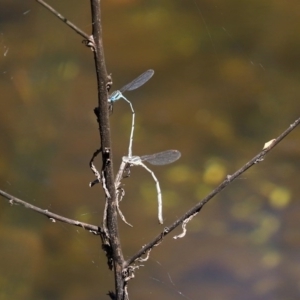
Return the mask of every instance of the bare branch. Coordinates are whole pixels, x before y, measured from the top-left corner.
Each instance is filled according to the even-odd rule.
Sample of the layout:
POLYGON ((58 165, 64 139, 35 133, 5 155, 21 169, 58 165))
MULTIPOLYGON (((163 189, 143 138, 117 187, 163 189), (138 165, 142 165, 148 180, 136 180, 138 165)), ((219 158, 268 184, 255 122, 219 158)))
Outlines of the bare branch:
POLYGON ((106 211, 103 213, 107 216, 105 219, 107 223, 102 225, 107 227, 109 238, 109 244, 110 244, 114 267, 115 285, 115 294, 116 300, 123 300, 126 295, 126 283, 122 271, 123 271, 124 259, 120 242, 118 227, 117 200, 114 179, 111 143, 111 138, 109 122, 109 116, 108 89, 111 84, 111 79, 107 74, 104 55, 102 36, 101 11, 100 0, 91 0, 92 29, 94 57, 97 78, 98 98, 98 107, 95 111, 97 115, 97 120, 99 124, 99 130, 101 142, 102 156, 102 160, 103 162, 101 174, 103 174, 102 179, 102 183, 105 179, 106 211))
POLYGON ((88 230, 92 233, 98 235, 102 234, 102 228, 97 226, 85 223, 75 220, 67 218, 57 214, 51 212, 46 209, 42 209, 27 202, 17 198, 1 190, 0 191, 0 195, 9 200, 9 203, 12 205, 16 203, 21 205, 27 208, 37 212, 47 217, 53 222, 58 221, 83 228, 83 229, 88 230))
POLYGON ((90 36, 84 32, 71 22, 67 20, 64 16, 59 13, 53 8, 48 4, 46 3, 42 0, 35 0, 50 11, 59 18, 59 19, 65 23, 77 33, 87 40, 91 39, 90 38, 90 36))
POLYGON ((263 161, 267 153, 270 151, 290 133, 298 126, 300 122, 300 117, 294 123, 289 126, 284 132, 275 139, 273 139, 271 143, 267 142, 263 148, 263 150, 232 175, 227 175, 225 180, 214 190, 209 194, 201 201, 173 223, 171 226, 167 227, 156 237, 149 243, 141 248, 139 251, 126 261, 125 267, 130 265, 143 255, 147 253, 148 251, 162 242, 163 238, 186 220, 187 220, 192 216, 200 211, 206 203, 219 193, 232 182, 238 177, 251 167, 256 164, 263 161))

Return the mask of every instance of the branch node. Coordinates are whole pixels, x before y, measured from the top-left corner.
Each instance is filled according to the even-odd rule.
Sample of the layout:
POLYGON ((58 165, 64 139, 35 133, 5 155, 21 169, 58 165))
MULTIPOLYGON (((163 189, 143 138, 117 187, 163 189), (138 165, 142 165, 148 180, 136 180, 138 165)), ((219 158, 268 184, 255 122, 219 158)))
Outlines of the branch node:
POLYGON ((88 39, 84 39, 82 42, 84 45, 90 48, 92 52, 94 52, 96 48, 95 45, 94 39, 92 35, 90 35, 88 39))
POLYGON ((124 279, 125 282, 127 282, 135 277, 135 274, 134 276, 135 269, 139 269, 140 266, 144 266, 142 265, 138 266, 128 266, 128 267, 123 269, 122 271, 122 275, 124 279))

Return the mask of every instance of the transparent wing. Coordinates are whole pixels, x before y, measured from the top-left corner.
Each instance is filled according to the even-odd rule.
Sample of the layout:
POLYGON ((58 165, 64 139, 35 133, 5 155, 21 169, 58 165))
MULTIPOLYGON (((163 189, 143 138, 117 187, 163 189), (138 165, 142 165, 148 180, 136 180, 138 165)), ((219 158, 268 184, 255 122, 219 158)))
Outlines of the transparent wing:
POLYGON ((168 150, 162 152, 150 155, 145 155, 140 157, 141 161, 146 161, 153 165, 164 165, 169 164, 179 159, 181 155, 181 153, 177 150, 168 150))
POLYGON ((154 70, 150 69, 148 70, 139 76, 131 82, 121 88, 119 91, 122 93, 128 90, 129 91, 133 90, 138 88, 144 84, 153 76, 154 72, 154 70))

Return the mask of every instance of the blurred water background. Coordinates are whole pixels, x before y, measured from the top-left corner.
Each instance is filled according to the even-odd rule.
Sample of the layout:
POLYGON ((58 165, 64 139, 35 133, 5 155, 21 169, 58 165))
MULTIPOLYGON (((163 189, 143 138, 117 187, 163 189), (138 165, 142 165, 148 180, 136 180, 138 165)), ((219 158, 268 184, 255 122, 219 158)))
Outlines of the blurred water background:
MULTIPOLYGON (((136 112, 136 127, 133 149, 133 155, 149 154, 169 149, 179 149, 182 154, 181 159, 172 165, 152 168, 162 187, 165 224, 169 224, 199 201, 228 175, 233 173, 259 152, 265 143, 278 135, 299 117, 300 73, 300 1, 172 0, 112 0, 102 2, 103 31, 107 71, 113 75, 113 90, 119 88, 149 68, 155 69, 155 76, 142 87, 126 94, 133 104, 136 112)), ((99 145, 98 128, 93 111, 97 103, 96 81, 92 52, 81 43, 82 38, 34 1, 17 1, 1 0, 0 5, 0 188, 37 206, 71 218, 97 225, 101 224, 104 203, 101 185, 90 188, 87 184, 94 179, 87 162, 99 145)), ((254 300, 297 299, 300 293, 300 188, 299 181, 300 133, 298 128, 260 163, 247 172, 209 203, 189 225, 186 237, 175 241, 170 237, 152 251, 150 259, 136 273, 136 277, 129 285, 130 299, 191 299, 254 300)), ((113 274, 108 270, 99 239, 83 230, 60 223, 52 223, 46 218, 22 207, 9 205, 4 198, 0 202, 0 299, 109 299, 105 294, 113 288, 113 274)), ((139 167, 133 167, 129 179, 124 180, 126 195, 122 204, 122 210, 133 229, 120 222, 121 239, 125 256, 129 257, 163 229, 158 223, 155 185, 149 173, 139 167)), ((115 172, 127 151, 131 120, 130 108, 123 100, 115 104, 111 120, 115 172)), ((87 33, 91 33, 89 1, 53 0, 49 4, 87 33)))

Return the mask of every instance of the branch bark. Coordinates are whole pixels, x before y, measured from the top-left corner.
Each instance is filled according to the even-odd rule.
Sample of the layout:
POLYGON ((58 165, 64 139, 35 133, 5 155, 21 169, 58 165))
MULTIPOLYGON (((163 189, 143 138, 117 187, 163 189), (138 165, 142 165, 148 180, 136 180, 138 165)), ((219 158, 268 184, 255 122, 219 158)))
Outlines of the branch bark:
POLYGON ((107 219, 104 219, 104 226, 107 226, 109 236, 108 237, 112 253, 115 281, 116 300, 123 300, 125 297, 125 285, 126 283, 122 274, 124 262, 124 259, 120 243, 118 228, 118 221, 116 199, 116 192, 114 180, 112 157, 111 140, 109 121, 108 96, 108 89, 111 83, 107 73, 105 62, 102 35, 101 13, 100 0, 91 0, 92 24, 94 47, 94 58, 97 78, 98 96, 98 109, 95 110, 99 125, 99 130, 101 142, 102 156, 103 165, 102 168, 103 176, 102 183, 105 191, 109 192, 105 192, 107 206, 107 219))

